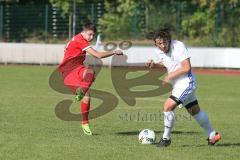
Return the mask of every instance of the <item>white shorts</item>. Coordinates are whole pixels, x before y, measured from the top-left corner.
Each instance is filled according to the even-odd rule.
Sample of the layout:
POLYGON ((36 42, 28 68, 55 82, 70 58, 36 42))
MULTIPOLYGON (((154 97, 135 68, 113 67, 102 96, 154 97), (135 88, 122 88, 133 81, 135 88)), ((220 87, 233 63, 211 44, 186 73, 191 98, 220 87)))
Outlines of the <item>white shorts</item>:
POLYGON ((172 91, 172 96, 176 98, 177 102, 178 100, 180 104, 181 102, 183 106, 185 106, 192 102, 197 101, 197 97, 195 96, 196 84, 193 82, 191 82, 186 85, 178 86, 179 87, 174 87, 172 91))

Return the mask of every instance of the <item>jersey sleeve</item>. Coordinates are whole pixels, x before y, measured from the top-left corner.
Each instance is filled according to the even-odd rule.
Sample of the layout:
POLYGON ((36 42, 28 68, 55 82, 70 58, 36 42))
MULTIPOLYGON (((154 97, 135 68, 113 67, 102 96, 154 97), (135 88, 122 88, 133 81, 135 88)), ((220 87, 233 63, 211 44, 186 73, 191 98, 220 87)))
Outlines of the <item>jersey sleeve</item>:
POLYGON ((179 58, 180 62, 181 62, 186 59, 190 58, 190 56, 188 50, 183 43, 180 43, 179 46, 179 58))
POLYGON ((84 39, 81 37, 76 37, 75 39, 74 37, 74 42, 75 40, 76 44, 81 51, 79 52, 82 52, 91 47, 88 41, 84 39))
POLYGON ((88 42, 85 40, 78 42, 81 44, 79 44, 81 48, 81 51, 85 51, 87 49, 91 47, 89 43, 90 42, 88 42))
POLYGON ((86 45, 85 46, 82 50, 83 51, 85 51, 92 46, 88 45, 90 44, 86 45))
POLYGON ((153 51, 154 55, 149 59, 153 59, 155 63, 159 63, 162 62, 162 55, 159 49, 154 49, 154 53, 153 51))

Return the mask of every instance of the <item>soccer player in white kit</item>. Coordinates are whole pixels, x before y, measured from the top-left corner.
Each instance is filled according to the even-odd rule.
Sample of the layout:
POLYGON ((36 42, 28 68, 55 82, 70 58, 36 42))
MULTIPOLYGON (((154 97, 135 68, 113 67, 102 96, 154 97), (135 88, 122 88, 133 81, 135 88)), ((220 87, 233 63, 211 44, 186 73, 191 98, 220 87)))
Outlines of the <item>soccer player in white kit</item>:
POLYGON ((163 107, 164 117, 164 132, 162 137, 160 141, 157 145, 157 147, 168 147, 171 143, 171 132, 174 125, 175 116, 174 109, 180 104, 186 108, 188 112, 192 115, 197 122, 204 130, 208 138, 208 145, 213 145, 221 139, 221 135, 214 130, 211 125, 208 118, 207 114, 199 107, 196 95, 195 96, 196 85, 196 81, 191 69, 190 57, 188 51, 183 42, 175 40, 171 40, 171 35, 165 28, 155 33, 153 37, 155 44, 158 48, 156 52, 157 52, 157 59, 153 60, 149 60, 147 64, 149 68, 158 68, 165 67, 168 73, 163 80, 163 85, 168 83, 172 83, 173 89, 171 95, 165 102, 163 107))

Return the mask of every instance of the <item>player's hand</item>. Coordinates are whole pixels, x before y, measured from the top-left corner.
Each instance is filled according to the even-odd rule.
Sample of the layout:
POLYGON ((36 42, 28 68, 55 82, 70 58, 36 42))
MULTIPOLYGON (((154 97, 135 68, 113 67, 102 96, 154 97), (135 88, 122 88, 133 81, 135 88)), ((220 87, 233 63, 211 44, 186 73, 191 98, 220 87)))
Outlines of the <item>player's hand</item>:
POLYGON ((170 83, 170 79, 169 79, 168 75, 163 79, 162 84, 162 85, 166 85, 166 84, 170 83))
POLYGON ((113 53, 115 55, 123 55, 123 54, 122 50, 114 50, 113 53))
POLYGON ((149 68, 154 68, 155 64, 153 60, 150 60, 146 63, 149 68))
POLYGON ((162 66, 164 66, 163 61, 163 59, 161 59, 161 60, 158 64, 162 66))

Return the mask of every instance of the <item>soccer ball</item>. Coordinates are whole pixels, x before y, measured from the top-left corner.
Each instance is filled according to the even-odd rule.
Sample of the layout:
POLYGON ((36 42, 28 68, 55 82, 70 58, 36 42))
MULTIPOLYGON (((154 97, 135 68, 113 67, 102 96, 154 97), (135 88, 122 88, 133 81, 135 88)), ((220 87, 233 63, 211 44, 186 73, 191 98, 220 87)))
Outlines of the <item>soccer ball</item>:
POLYGON ((155 132, 149 129, 143 129, 139 134, 139 135, 138 139, 141 144, 152 144, 154 143, 156 139, 155 132))

